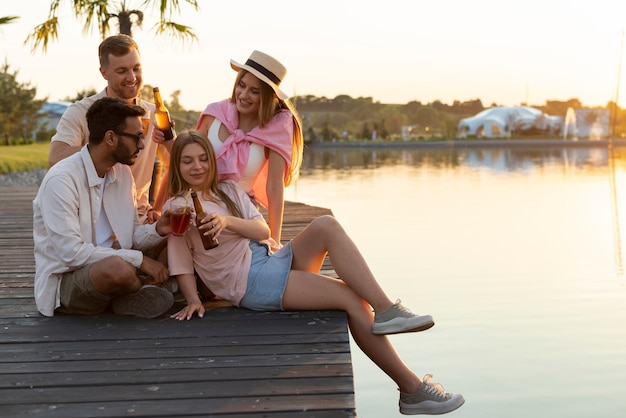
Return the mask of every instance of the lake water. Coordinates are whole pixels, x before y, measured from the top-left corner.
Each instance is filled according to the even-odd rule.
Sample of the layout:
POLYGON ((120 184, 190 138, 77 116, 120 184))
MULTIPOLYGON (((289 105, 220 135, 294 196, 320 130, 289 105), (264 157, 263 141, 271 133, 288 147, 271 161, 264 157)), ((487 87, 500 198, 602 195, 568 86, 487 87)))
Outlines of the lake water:
MULTIPOLYGON (((390 337, 406 362, 419 376, 429 373, 449 391, 463 393, 467 403, 449 416, 462 417, 623 417, 626 413, 626 252, 626 149, 591 148, 535 149, 506 148, 454 150, 450 149, 307 149, 300 179, 286 191, 286 199, 331 209, 358 245, 391 299, 399 298, 415 312, 433 314, 437 325, 426 332, 390 337)), ((352 344, 357 410, 359 418, 385 418, 399 415, 397 386, 352 344)))

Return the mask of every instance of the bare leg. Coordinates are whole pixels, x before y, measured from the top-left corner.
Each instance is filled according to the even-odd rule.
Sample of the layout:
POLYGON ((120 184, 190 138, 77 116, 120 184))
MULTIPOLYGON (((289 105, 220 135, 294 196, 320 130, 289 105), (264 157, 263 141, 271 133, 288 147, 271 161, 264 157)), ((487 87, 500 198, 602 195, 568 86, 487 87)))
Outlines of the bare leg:
POLYGON ((118 295, 136 292, 143 285, 137 276, 135 267, 130 264, 121 258, 116 256, 112 256, 94 263, 89 270, 89 277, 95 290, 104 295, 118 295))
MULTIPOLYGON (((355 341, 366 355, 397 384, 400 390, 407 393, 414 393, 422 382, 417 375, 409 369, 396 352, 390 341, 386 336, 372 334, 373 315, 367 302, 354 292, 347 284, 335 279, 305 271, 291 270, 283 298, 283 307, 287 310, 342 310, 347 312, 350 331, 355 341)), ((353 265, 356 270, 361 266, 353 265)))
MULTIPOLYGON (((111 296, 111 307, 114 313, 122 315, 132 315, 144 318, 154 318, 167 312, 173 304, 173 297, 169 290, 147 283, 151 277, 144 281, 138 277, 136 268, 118 256, 112 256, 92 264, 89 269, 89 278, 95 290, 102 294, 111 296)), ((148 262, 145 258, 142 262, 142 268, 146 268, 146 263, 157 263, 154 259, 148 262)))
POLYGON ((318 273, 325 257, 328 253, 334 269, 340 278, 359 296, 364 299, 378 312, 383 312, 393 305, 392 300, 387 296, 374 277, 366 262, 357 247, 336 219, 331 216, 323 216, 316 219, 292 240, 293 256, 292 269, 318 273))
POLYGON ((462 395, 445 393, 442 388, 426 384, 407 366, 399 356, 387 336, 374 334, 372 329, 374 318, 371 308, 378 312, 383 312, 394 305, 377 282, 359 251, 338 222, 331 216, 324 216, 316 219, 296 237, 292 241, 293 257, 292 266, 283 297, 283 308, 295 310, 327 309, 332 310, 342 310, 346 312, 351 333, 356 343, 369 358, 397 384, 401 394, 399 405, 401 413, 445 413, 460 407, 464 401, 462 395), (319 271, 325 255, 328 254, 334 268, 342 281, 320 275, 319 271))

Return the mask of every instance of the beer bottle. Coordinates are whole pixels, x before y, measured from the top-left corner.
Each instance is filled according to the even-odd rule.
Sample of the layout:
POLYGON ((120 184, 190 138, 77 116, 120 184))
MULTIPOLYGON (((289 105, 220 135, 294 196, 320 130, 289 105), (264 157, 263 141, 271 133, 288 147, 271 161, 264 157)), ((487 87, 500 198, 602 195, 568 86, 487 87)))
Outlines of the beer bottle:
POLYGON ((165 140, 170 140, 174 138, 173 125, 167 108, 164 105, 160 93, 158 86, 153 88, 155 106, 156 108, 154 113, 155 119, 156 124, 159 130, 163 132, 165 136, 165 140))
POLYGON ((202 205, 199 200, 196 192, 192 190, 191 194, 196 214, 196 225, 204 246, 205 250, 208 250, 216 247, 220 244, 217 239, 212 237, 209 235, 205 235, 202 233, 207 231, 202 231, 198 228, 201 224, 201 220, 208 216, 208 213, 205 212, 202 205))

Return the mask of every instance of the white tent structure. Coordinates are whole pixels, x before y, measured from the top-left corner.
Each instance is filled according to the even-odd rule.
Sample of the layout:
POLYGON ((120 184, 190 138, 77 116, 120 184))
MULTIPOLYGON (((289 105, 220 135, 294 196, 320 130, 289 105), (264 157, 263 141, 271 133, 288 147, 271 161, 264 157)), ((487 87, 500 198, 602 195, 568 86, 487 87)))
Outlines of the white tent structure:
POLYGON ((562 117, 549 115, 536 108, 525 106, 517 106, 507 107, 501 106, 486 109, 472 117, 462 119, 459 124, 457 134, 457 138, 477 137, 478 138, 491 138, 506 137, 513 133, 539 133, 543 132, 551 134, 558 134, 562 131, 563 121, 562 117))

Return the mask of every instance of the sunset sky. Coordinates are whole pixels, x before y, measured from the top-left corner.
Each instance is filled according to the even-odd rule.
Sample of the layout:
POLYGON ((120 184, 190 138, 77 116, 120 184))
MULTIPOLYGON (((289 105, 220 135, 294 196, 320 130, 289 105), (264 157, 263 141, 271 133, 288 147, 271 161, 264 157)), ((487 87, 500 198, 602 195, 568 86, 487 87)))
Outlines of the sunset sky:
MULTIPOLYGON (((626 2, 610 0, 580 1, 405 0, 319 0, 315 1, 277 0, 270 3, 253 0, 222 1, 200 0, 200 11, 196 12, 186 5, 172 20, 192 26, 199 37, 199 42, 186 45, 154 37, 151 27, 158 20, 156 11, 146 9, 144 27, 133 34, 141 49, 145 83, 160 87, 166 101, 173 90, 181 90, 180 101, 187 109, 202 110, 207 103, 229 97, 235 75, 229 64, 230 58, 244 63, 251 51, 256 48, 278 58, 289 70, 281 88, 292 95, 371 97, 381 103, 404 103, 415 100, 425 103, 439 100, 445 103, 481 99, 484 105, 544 104, 546 100, 566 100, 577 97, 585 105, 604 105, 615 98, 620 79, 618 103, 626 108, 626 64, 618 77, 623 32, 626 27, 626 2)), ((82 36, 81 26, 71 14, 71 1, 61 3, 59 40, 50 46, 47 53, 33 53, 22 43, 36 25, 47 19, 50 0, 1 1, 0 16, 16 15, 21 17, 17 23, 3 25, 0 30, 0 55, 18 75, 18 81, 37 86, 38 98, 60 99, 88 88, 101 89, 106 85, 98 70, 97 47, 101 40, 96 29, 88 36, 82 36)), ((129 9, 139 5, 142 0, 125 0, 129 9)))

